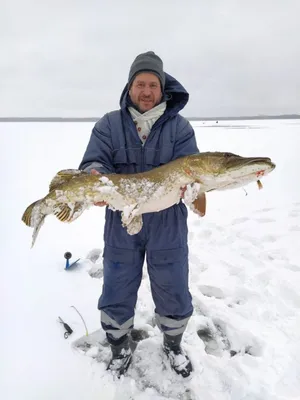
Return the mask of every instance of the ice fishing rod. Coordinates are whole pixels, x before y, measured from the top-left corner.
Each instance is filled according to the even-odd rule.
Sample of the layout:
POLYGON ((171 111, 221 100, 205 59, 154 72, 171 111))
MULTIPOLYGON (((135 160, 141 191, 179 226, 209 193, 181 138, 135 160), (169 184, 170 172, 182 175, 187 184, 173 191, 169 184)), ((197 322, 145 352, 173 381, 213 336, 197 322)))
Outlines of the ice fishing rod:
POLYGON ((74 308, 76 312, 77 312, 81 319, 85 327, 86 332, 86 336, 90 335, 88 334, 88 330, 84 319, 81 314, 78 310, 73 304, 71 307, 72 308, 74 308))

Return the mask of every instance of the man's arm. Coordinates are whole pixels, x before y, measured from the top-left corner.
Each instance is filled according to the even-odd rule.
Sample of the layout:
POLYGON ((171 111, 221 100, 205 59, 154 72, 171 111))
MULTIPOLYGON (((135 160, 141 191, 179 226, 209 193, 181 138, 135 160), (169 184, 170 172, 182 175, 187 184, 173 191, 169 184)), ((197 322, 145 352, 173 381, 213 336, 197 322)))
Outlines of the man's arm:
POLYGON ((180 157, 199 153, 199 150, 197 144, 194 130, 190 123, 185 118, 181 117, 177 126, 177 129, 174 150, 174 154, 173 159, 176 159, 180 157))
POLYGON ((113 164, 112 150, 112 146, 110 128, 106 115, 96 123, 92 131, 91 136, 82 160, 79 166, 79 169, 84 171, 89 172, 93 169, 101 173, 105 174, 114 173, 115 171, 113 164))
MULTIPOLYGON (((96 123, 92 131, 91 137, 84 155, 82 160, 78 168, 95 175, 98 174, 107 174, 114 173, 113 161, 112 156, 112 148, 110 130, 105 116, 101 120, 96 123)), ((97 206, 103 206, 108 205, 104 202, 98 202, 94 204, 97 206)))

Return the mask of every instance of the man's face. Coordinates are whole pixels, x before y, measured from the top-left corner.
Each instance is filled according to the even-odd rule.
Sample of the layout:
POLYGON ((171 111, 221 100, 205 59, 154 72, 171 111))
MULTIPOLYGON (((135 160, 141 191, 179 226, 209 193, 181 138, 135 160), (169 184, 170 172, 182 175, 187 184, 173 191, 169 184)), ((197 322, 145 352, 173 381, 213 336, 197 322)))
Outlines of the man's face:
POLYGON ((137 107, 141 113, 143 113, 151 109, 161 102, 162 94, 160 80, 155 74, 144 72, 137 75, 134 80, 129 91, 129 93, 131 100, 137 107))

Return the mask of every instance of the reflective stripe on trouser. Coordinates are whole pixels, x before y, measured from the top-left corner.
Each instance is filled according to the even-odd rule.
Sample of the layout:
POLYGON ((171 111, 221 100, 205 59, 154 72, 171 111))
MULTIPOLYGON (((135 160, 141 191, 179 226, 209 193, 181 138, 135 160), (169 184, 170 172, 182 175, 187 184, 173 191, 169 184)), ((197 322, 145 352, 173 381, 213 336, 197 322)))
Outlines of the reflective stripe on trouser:
POLYGON ((133 318, 131 318, 122 324, 121 325, 117 323, 114 319, 110 318, 104 311, 101 311, 101 322, 102 326, 106 333, 113 337, 113 339, 119 339, 123 336, 129 333, 130 329, 134 328, 133 327, 133 318))
POLYGON ((180 320, 178 320, 160 315, 156 313, 155 315, 155 319, 158 326, 160 330, 168 335, 173 336, 175 336, 183 333, 185 330, 190 317, 185 318, 180 320))

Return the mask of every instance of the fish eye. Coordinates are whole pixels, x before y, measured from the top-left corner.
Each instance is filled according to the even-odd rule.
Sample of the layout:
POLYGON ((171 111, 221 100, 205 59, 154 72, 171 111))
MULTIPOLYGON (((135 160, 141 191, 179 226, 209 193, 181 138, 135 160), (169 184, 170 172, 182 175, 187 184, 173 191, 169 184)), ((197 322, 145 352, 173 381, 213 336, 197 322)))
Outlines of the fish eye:
POLYGON ((233 154, 228 152, 227 152, 225 153, 224 154, 225 159, 226 158, 231 158, 229 157, 233 156, 233 154))

